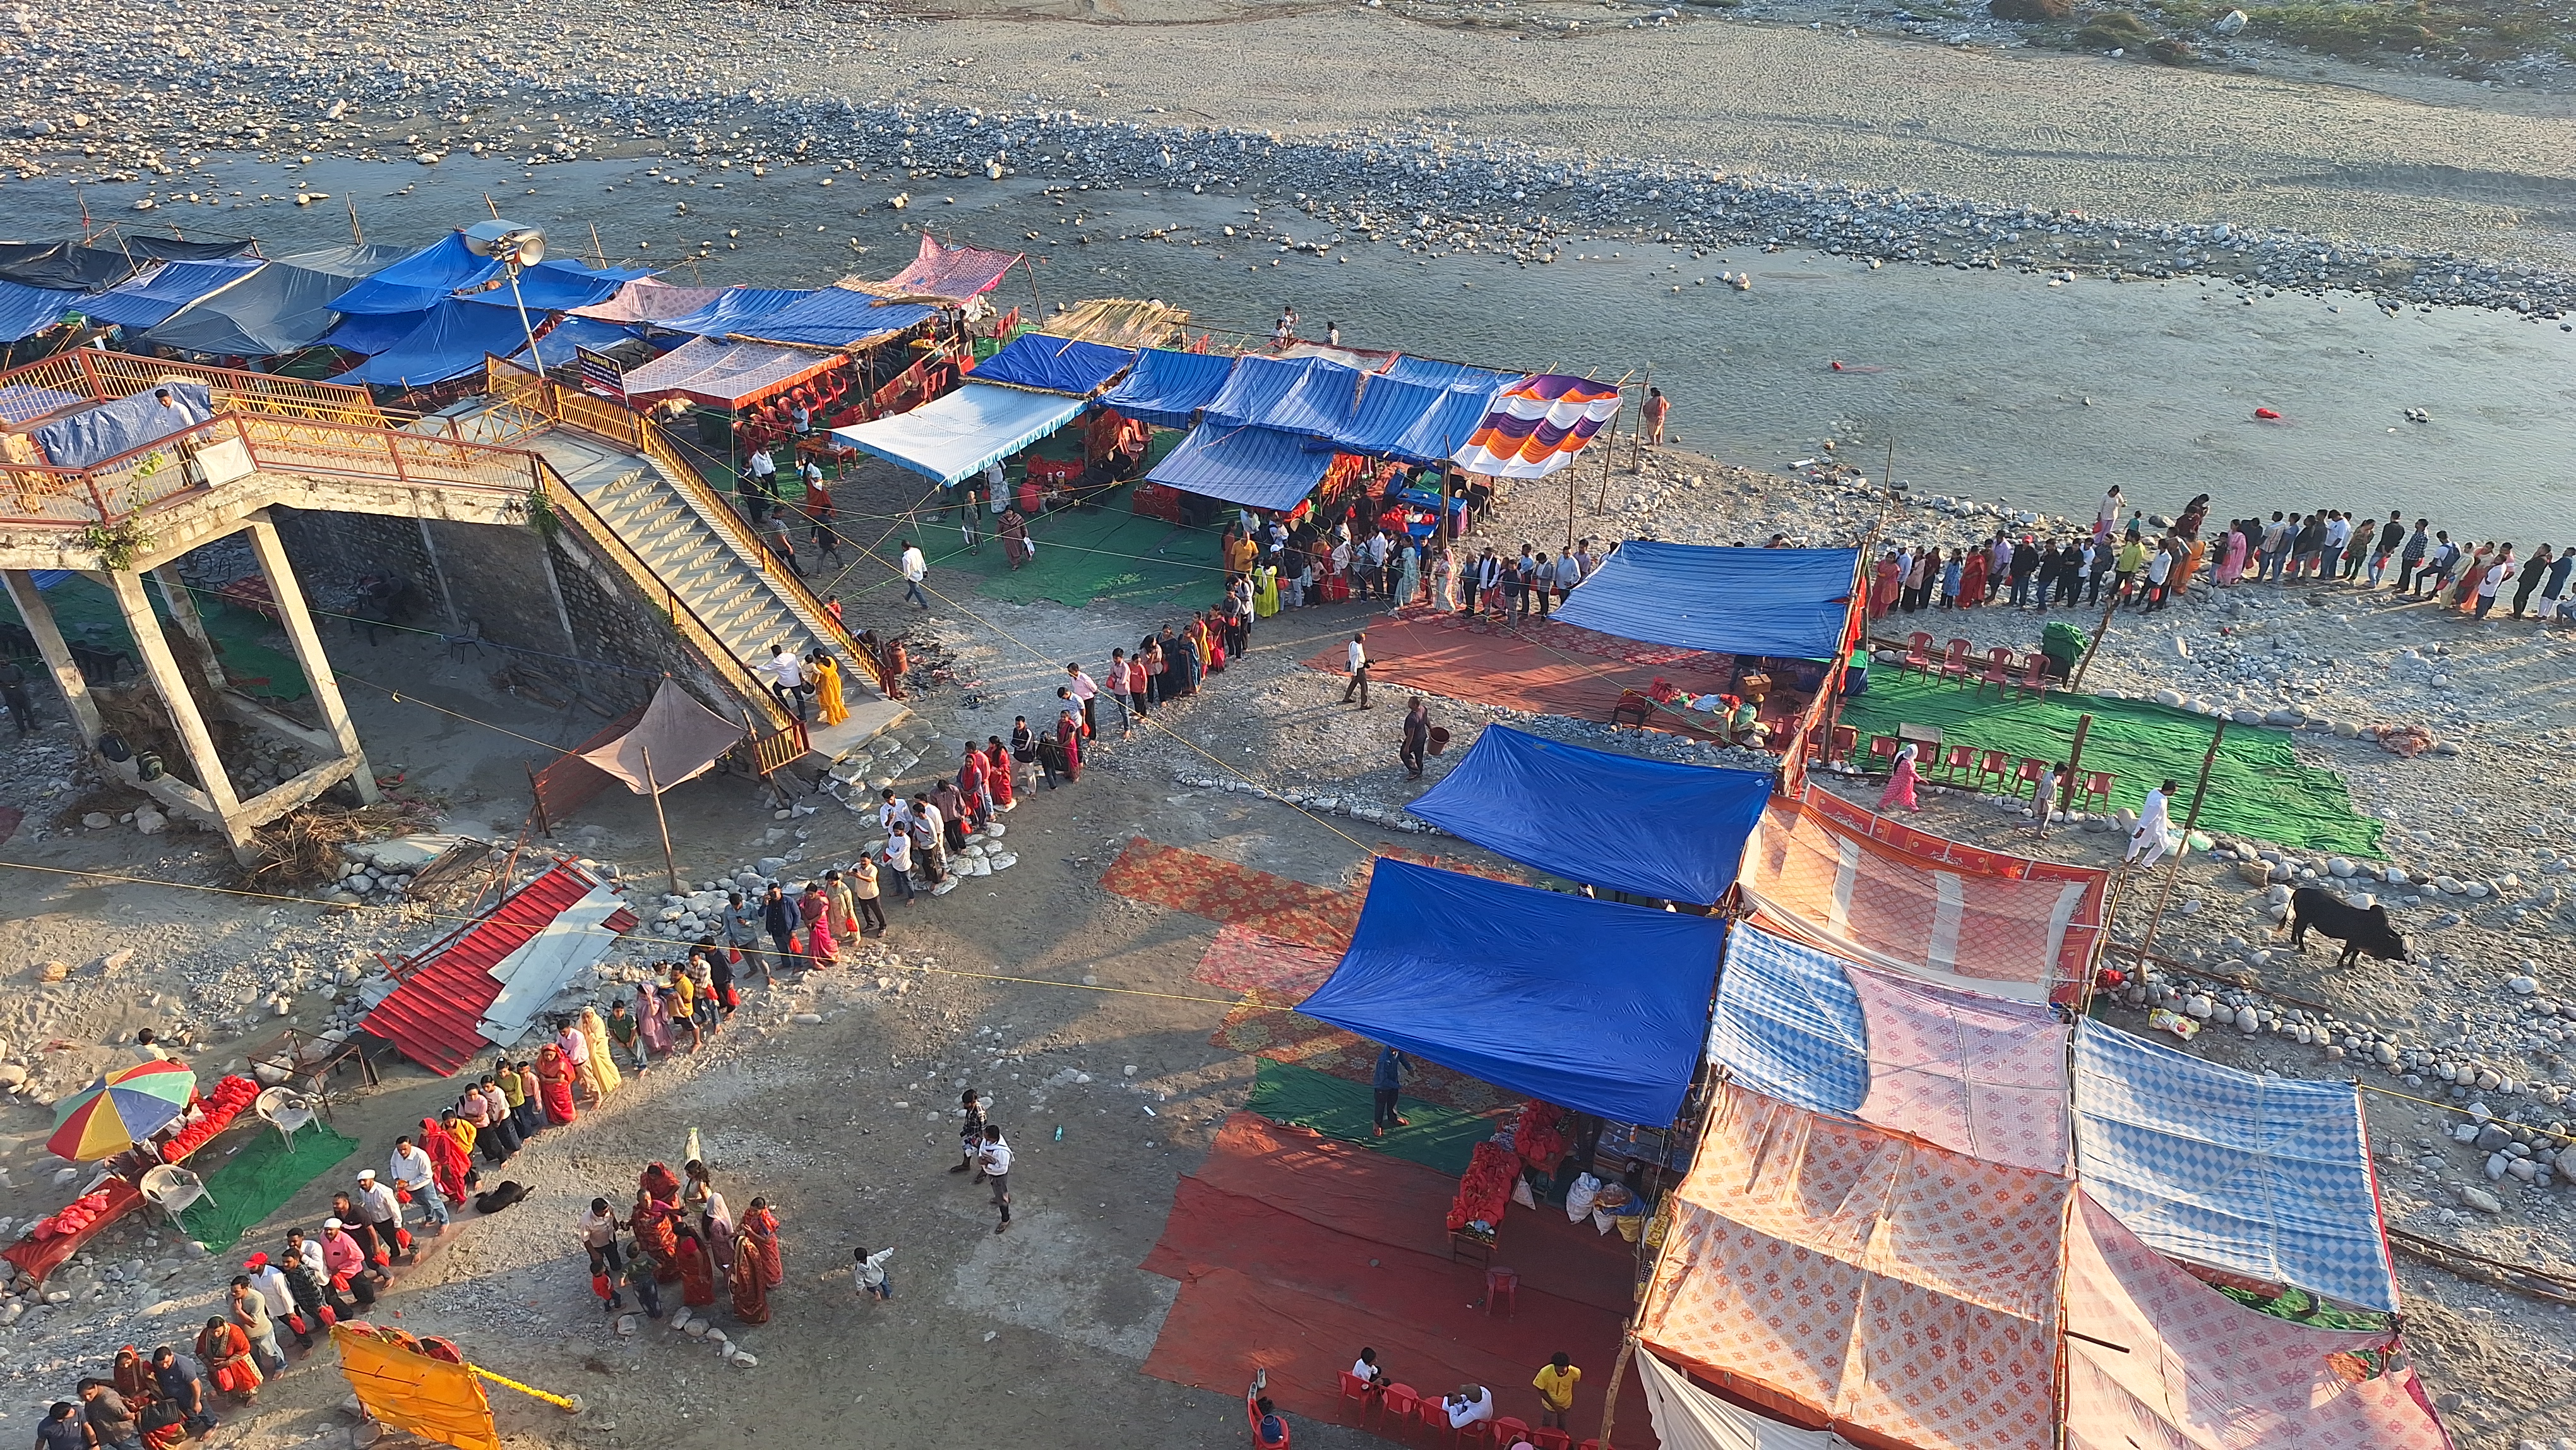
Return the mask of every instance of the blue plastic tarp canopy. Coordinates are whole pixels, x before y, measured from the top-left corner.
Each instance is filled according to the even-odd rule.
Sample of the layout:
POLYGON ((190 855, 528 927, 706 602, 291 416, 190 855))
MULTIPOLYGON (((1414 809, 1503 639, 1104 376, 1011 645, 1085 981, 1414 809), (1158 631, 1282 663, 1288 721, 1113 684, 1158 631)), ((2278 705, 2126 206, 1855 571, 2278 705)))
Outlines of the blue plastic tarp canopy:
POLYGON ((100 292, 127 279, 152 258, 149 254, 67 241, 55 243, 29 242, 0 242, 0 279, 42 289, 90 293, 100 292))
POLYGON ((812 294, 812 289, 764 289, 735 286, 695 311, 656 322, 656 327, 708 337, 726 337, 812 294))
POLYGON ((2378 1207, 2357 1086, 2253 1074, 2167 1048, 2088 1019, 2078 1022, 2073 1052, 2076 1149, 2085 1191, 2148 1245, 2177 1258, 2301 1288, 2352 1305, 2394 1312, 2398 1289, 2378 1207))
POLYGON ((1448 390, 1466 391, 1487 397, 1503 383, 1516 380, 1524 374, 1404 355, 1396 358, 1381 374, 1388 379, 1448 390))
POLYGON ((323 345, 367 356, 377 355, 395 346, 417 329, 429 318, 433 309, 425 308, 418 311, 398 313, 348 313, 319 340, 323 345))
POLYGON ((201 356, 259 358, 288 352, 321 339, 340 319, 327 304, 353 280, 370 274, 399 252, 394 247, 345 245, 277 257, 226 287, 185 306, 145 334, 144 340, 201 356))
POLYGON ((1563 879, 1683 903, 1713 906, 1734 882, 1746 842, 1760 819, 1772 786, 1767 774, 1653 760, 1557 742, 1492 724, 1451 771, 1408 809, 1457 836, 1563 879), (1568 820, 1619 821, 1616 831, 1568 830, 1568 820))
POLYGON ((1334 974, 1296 1010, 1491 1084, 1617 1122, 1660 1127, 1673 1123, 1698 1065, 1725 928, 1720 920, 1565 895, 1380 857, 1352 941, 1334 974))
POLYGON ((870 454, 951 485, 1049 435, 1081 413, 1086 404, 1080 398, 984 384, 970 379, 951 393, 903 413, 833 430, 833 436, 870 454))
POLYGON ((1152 482, 1258 509, 1281 510, 1292 508, 1319 484, 1333 457, 1331 446, 1291 432, 1202 421, 1147 477, 1152 482))
POLYGON ((1151 425, 1170 428, 1189 428, 1195 414, 1219 394, 1235 363, 1228 356, 1148 348, 1139 352, 1131 372, 1099 400, 1104 407, 1151 425))
POLYGON ((486 355, 507 356, 526 347, 526 333, 517 312, 450 301, 431 311, 409 334, 357 367, 329 380, 340 384, 416 388, 425 387, 482 369, 486 355))
POLYGON ((1559 622, 1643 642, 1742 655, 1825 659, 1838 653, 1859 552, 1854 549, 1769 549, 1632 541, 1621 545, 1595 574, 1585 579, 1556 611, 1559 622))
POLYGON ((1136 350, 1026 332, 974 367, 973 376, 978 381, 1086 397, 1135 362, 1136 350))
POLYGON ((1842 959, 1738 920, 1731 927, 1708 1047, 1708 1060, 1727 1068, 1736 1082, 1754 1091, 1816 1113, 1856 1119, 1872 1085, 1865 1013, 1842 959))
POLYGON ((66 290, 35 287, 12 281, 0 280, 0 341, 16 341, 51 327, 88 300, 83 294, 66 290))
POLYGON ((171 261, 85 301, 79 309, 91 320, 139 330, 157 326, 186 305, 241 280, 263 264, 257 258, 232 258, 217 261, 171 261))
MULTIPOLYGON (((381 269, 330 300, 331 309, 348 314, 416 313, 436 306, 460 292, 502 279, 501 298, 507 302, 506 267, 500 260, 476 255, 467 247, 462 232, 456 232, 381 269)), ((594 269, 570 260, 551 260, 522 271, 521 290, 549 296, 579 296, 578 301, 552 303, 549 309, 583 304, 615 293, 615 284, 646 274, 641 270, 594 269), (604 280, 612 285, 591 286, 586 279, 604 280)), ((538 295, 528 296, 530 311, 539 309, 538 295)))
POLYGON ((755 340, 822 348, 853 347, 904 331, 938 315, 940 308, 922 304, 881 303, 867 294, 843 288, 825 288, 735 329, 735 335, 755 340))
MULTIPOLYGON (((634 327, 582 317, 568 317, 542 333, 536 341, 540 367, 548 369, 574 362, 578 348, 602 351, 637 338, 640 334, 634 327)), ((529 348, 523 344, 511 357, 512 361, 525 365, 529 363, 529 348)))
POLYGON ((85 468, 151 444, 205 422, 212 417, 210 389, 205 383, 174 380, 157 388, 101 404, 49 422, 31 430, 47 459, 58 468, 85 468), (171 395, 167 404, 156 395, 162 391, 171 395))
POLYGON ((1208 421, 1266 427, 1335 440, 1347 434, 1357 413, 1362 390, 1374 376, 1325 359, 1312 357, 1278 358, 1248 355, 1239 358, 1223 389, 1205 406, 1208 421))
POLYGON ((458 300, 515 309, 523 305, 535 321, 538 314, 592 305, 615 296, 625 283, 646 275, 642 270, 596 270, 574 263, 548 261, 523 270, 515 297, 505 276, 497 278, 498 285, 486 284, 458 300))

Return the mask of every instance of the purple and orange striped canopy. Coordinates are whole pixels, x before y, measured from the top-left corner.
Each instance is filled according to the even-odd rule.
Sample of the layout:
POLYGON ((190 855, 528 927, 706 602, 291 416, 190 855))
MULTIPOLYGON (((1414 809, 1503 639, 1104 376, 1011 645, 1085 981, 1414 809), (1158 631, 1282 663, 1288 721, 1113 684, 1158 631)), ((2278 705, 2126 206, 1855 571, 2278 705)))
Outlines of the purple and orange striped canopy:
POLYGON ((1452 460, 1467 472, 1514 479, 1543 478, 1570 464, 1583 447, 1622 406, 1617 385, 1564 375, 1531 375, 1497 393, 1480 426, 1452 460))

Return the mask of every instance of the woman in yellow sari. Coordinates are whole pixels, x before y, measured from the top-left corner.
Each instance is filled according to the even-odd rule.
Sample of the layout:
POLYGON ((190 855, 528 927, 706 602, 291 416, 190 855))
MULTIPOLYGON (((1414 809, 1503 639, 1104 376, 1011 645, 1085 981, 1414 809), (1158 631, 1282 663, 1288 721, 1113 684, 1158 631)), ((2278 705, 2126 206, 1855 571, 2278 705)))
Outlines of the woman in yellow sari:
POLYGON ((849 713, 843 698, 842 675, 837 662, 825 651, 816 650, 810 662, 823 725, 835 726, 846 721, 849 713))
POLYGON ((1277 577, 1278 572, 1275 566, 1263 565, 1252 572, 1254 587, 1254 608, 1256 617, 1265 619, 1275 616, 1279 609, 1277 577))

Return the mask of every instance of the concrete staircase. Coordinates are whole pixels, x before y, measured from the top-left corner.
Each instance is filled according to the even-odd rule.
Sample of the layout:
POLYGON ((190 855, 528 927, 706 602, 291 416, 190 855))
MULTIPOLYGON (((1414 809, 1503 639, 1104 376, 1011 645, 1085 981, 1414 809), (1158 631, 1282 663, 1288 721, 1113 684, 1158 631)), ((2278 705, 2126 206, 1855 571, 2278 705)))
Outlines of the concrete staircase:
MULTIPOLYGON (((524 441, 548 460, 572 488, 746 667, 758 668, 776 645, 802 655, 830 645, 828 623, 763 567, 757 548, 713 512, 725 506, 701 490, 666 477, 655 462, 585 436, 557 429, 524 441)), ((899 703, 868 698, 873 692, 863 681, 848 679, 852 668, 844 661, 851 716, 839 726, 824 728, 817 717, 809 733, 815 753, 833 762, 909 715, 899 703)))

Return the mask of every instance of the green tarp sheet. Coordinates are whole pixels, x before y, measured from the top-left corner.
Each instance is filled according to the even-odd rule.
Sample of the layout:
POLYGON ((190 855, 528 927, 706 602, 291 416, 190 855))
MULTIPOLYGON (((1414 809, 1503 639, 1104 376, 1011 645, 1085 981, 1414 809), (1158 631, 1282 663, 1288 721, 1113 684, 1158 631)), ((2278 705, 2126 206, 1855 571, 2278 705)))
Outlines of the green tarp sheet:
POLYGON ((1464 1174, 1475 1144, 1493 1136, 1497 1125, 1492 1119, 1408 1097, 1399 1099, 1399 1112, 1410 1124, 1376 1138, 1372 1132, 1373 1093, 1369 1086, 1307 1068, 1256 1058, 1256 1082, 1245 1109, 1276 1123, 1307 1128, 1329 1137, 1343 1139, 1457 1176, 1464 1174))
POLYGON ((214 1252, 222 1253, 314 1179, 349 1156, 359 1145, 359 1140, 337 1133, 325 1123, 299 1130, 290 1141, 281 1139, 272 1129, 265 1129, 204 1180, 209 1195, 181 1212, 181 1219, 191 1236, 214 1252))
MULTIPOLYGON (((2001 699, 1994 693, 1881 669, 1872 672, 1869 693, 1847 701, 1841 719, 1863 737, 1894 734, 1901 723, 1940 726, 1945 744, 2060 762, 2068 758, 2079 716, 2093 715, 2079 770, 2114 774, 2114 806, 2136 808, 2147 790, 2167 778, 2180 783, 2171 814, 2180 826, 2215 723, 2191 712, 2150 703, 2091 696, 2001 699)), ((2292 848, 2379 859, 2384 824, 2358 814, 2342 775, 2297 761, 2288 731, 2231 725, 2216 761, 2197 824, 2201 830, 2242 835, 2292 848)))

